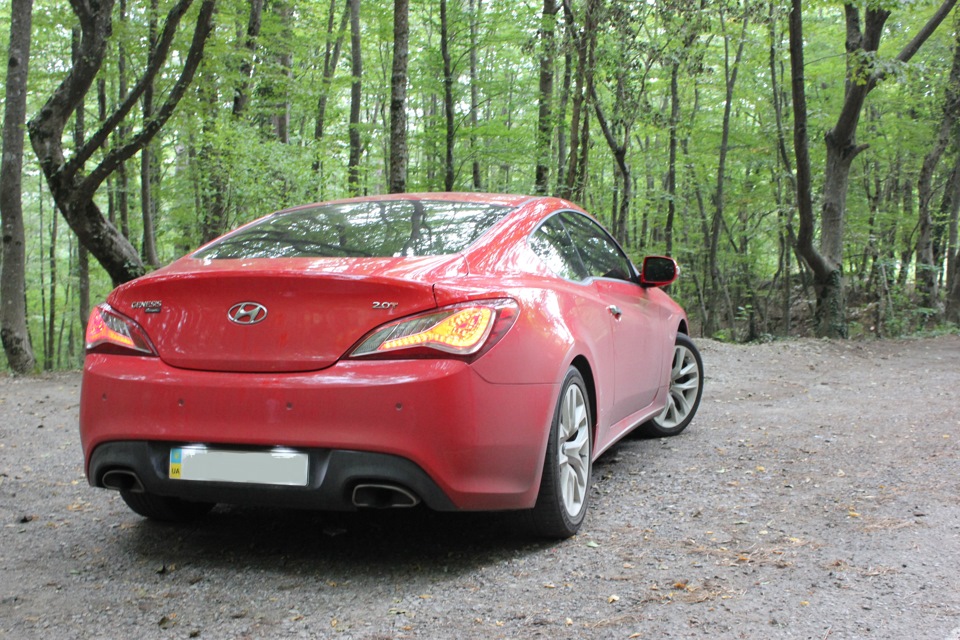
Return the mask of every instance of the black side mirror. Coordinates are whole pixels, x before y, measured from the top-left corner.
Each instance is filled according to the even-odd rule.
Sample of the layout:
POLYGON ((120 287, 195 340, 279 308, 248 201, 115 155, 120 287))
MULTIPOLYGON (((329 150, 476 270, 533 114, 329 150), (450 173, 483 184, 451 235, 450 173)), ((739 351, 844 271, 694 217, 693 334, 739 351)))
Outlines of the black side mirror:
POLYGON ((647 287, 661 287, 666 286, 674 282, 679 275, 679 267, 675 261, 669 257, 655 256, 649 256, 644 258, 640 276, 640 285, 647 287))

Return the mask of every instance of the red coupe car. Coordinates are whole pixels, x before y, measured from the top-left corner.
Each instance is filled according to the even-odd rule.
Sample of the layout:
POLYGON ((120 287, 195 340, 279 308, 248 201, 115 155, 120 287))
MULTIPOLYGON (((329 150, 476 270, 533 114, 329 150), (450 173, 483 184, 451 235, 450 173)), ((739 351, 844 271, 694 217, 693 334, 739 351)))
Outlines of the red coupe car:
POLYGON ((117 288, 92 314, 88 326, 79 424, 89 484, 118 491, 134 512, 158 520, 184 520, 204 515, 216 503, 275 505, 331 510, 425 506, 438 510, 525 510, 536 533, 561 538, 576 533, 589 506, 592 461, 637 426, 659 436, 680 433, 693 418, 700 400, 704 370, 682 309, 659 288, 674 281, 679 269, 671 258, 647 257, 639 272, 616 242, 591 216, 569 201, 544 197, 431 193, 362 198, 310 205, 277 212, 237 229, 164 268, 117 288))

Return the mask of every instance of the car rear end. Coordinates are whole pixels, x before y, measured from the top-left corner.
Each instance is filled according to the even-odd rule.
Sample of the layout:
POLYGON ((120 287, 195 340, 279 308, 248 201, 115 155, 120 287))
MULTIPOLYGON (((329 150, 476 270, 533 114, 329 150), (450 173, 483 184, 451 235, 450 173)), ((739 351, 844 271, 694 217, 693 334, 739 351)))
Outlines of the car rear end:
MULTIPOLYGON (((416 205, 409 205, 411 223, 404 228, 379 230, 392 255, 364 255, 356 243, 357 229, 299 218, 302 229, 282 237, 283 224, 254 225, 246 236, 234 234, 158 272, 119 288, 91 315, 81 401, 81 436, 90 484, 125 492, 195 501, 277 505, 326 509, 412 506, 421 502, 437 510, 529 508, 535 498, 543 454, 542 432, 551 419, 554 386, 548 382, 522 385, 490 383, 471 364, 478 358, 502 368, 518 367, 509 350, 496 348, 517 319, 517 301, 499 296, 444 301, 439 308, 433 284, 466 276, 463 257, 438 245, 470 241, 492 225, 478 214, 466 236, 450 240, 457 228, 423 227, 416 205)), ((367 206, 366 234, 384 211, 376 206, 367 206)))

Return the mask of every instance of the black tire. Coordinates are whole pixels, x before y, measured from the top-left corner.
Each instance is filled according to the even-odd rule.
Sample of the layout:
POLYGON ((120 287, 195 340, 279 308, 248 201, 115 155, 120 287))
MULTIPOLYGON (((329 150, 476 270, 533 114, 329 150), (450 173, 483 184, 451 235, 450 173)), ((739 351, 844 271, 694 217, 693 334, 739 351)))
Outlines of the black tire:
POLYGON ((167 522, 189 522, 200 518, 208 514, 214 508, 214 503, 193 502, 174 497, 163 496, 142 492, 120 491, 121 497, 131 510, 144 517, 155 520, 167 522))
POLYGON ((672 360, 667 404, 661 414, 642 425, 642 432, 649 436, 660 437, 673 436, 682 432, 690 423, 698 410, 703 390, 704 370, 701 355, 691 339, 686 334, 678 333, 672 360))
POLYGON ((557 403, 546 450, 543 472, 536 505, 529 514, 529 522, 534 533, 539 536, 560 539, 571 537, 577 533, 587 513, 591 486, 592 456, 592 419, 588 394, 584 380, 576 368, 571 367, 566 374, 557 403))

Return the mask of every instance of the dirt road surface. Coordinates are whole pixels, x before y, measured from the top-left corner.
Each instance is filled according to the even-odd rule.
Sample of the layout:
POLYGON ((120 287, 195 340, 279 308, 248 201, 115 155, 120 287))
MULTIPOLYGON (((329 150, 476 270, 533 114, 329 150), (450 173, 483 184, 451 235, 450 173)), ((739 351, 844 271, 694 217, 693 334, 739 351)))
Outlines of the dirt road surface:
POLYGON ((435 514, 427 512, 329 514, 220 507, 206 520, 189 526, 160 525, 136 517, 113 493, 86 486, 77 432, 79 373, 23 378, 0 377, 0 638, 326 638, 374 640, 409 638, 844 638, 960 640, 960 336, 911 340, 843 343, 807 340, 740 346, 701 341, 707 379, 701 412, 687 431, 675 439, 627 439, 596 464, 591 509, 580 535, 561 543, 532 540, 517 532, 515 519, 503 514, 435 514))

